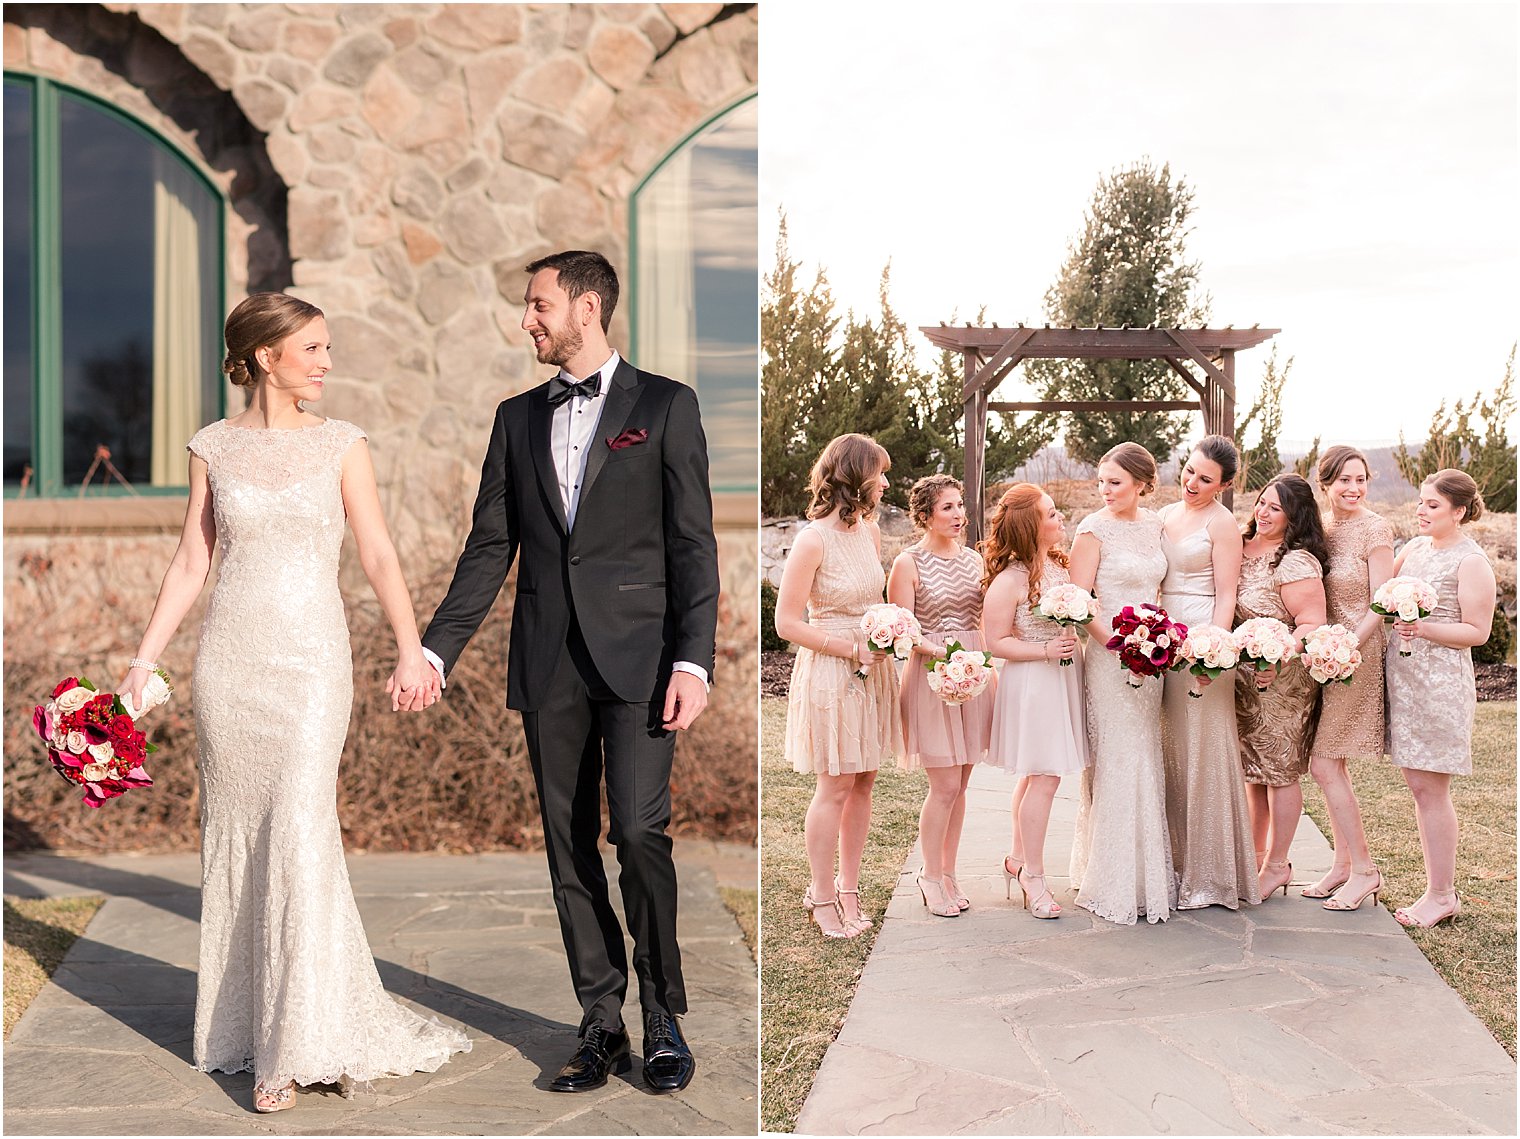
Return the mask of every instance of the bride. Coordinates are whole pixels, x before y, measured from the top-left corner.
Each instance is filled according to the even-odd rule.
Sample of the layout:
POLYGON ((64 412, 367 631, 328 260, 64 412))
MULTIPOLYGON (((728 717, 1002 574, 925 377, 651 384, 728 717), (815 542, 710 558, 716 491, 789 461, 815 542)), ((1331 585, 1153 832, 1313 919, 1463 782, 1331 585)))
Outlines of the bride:
POLYGON ((1139 507, 1139 498, 1155 488, 1158 471, 1153 457, 1140 445, 1125 441, 1104 455, 1098 467, 1098 485, 1106 507, 1087 516, 1078 526, 1070 557, 1070 581, 1096 594, 1098 614, 1090 626, 1094 641, 1086 660, 1087 716, 1093 751, 1091 799, 1080 804, 1071 873, 1073 884, 1081 883, 1075 903, 1112 922, 1133 925, 1141 913, 1152 923, 1165 920, 1178 901, 1167 826, 1161 732, 1162 678, 1146 678, 1138 689, 1130 686, 1125 671, 1104 645, 1112 634, 1111 618, 1127 605, 1156 602, 1168 564, 1161 544, 1162 522, 1155 512, 1139 507))
POLYGON ((336 782, 351 710, 352 661, 337 573, 345 519, 355 534, 361 562, 396 636, 398 655, 393 708, 436 699, 404 580, 385 525, 363 431, 349 423, 314 416, 301 404, 319 399, 330 362, 326 320, 316 307, 280 293, 259 293, 238 304, 226 321, 226 371, 234 384, 253 390, 247 410, 200 430, 189 442, 190 493, 185 525, 136 656, 118 692, 137 706, 153 667, 204 586, 218 540, 222 563, 201 630, 193 683, 202 797, 202 916, 194 1042, 197 1069, 255 1073, 255 1110, 267 1113, 293 1107, 295 1085, 342 1084, 435 1069, 471 1043, 461 1032, 399 1006, 384 991, 359 917, 345 865, 336 807, 336 782))

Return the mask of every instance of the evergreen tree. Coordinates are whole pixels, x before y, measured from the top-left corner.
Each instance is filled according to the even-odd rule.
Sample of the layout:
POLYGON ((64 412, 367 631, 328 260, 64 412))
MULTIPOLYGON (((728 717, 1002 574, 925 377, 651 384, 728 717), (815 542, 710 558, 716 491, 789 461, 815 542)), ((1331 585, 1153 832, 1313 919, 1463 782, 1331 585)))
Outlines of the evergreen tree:
MULTIPOLYGON (((1158 170, 1147 158, 1101 178, 1088 207, 1081 236, 1069 246, 1066 262, 1045 297, 1047 320, 1059 327, 1179 327, 1202 324, 1207 318, 1208 298, 1199 292, 1199 264, 1186 259, 1185 240, 1193 207, 1193 191, 1182 178, 1173 179, 1168 164, 1158 170)), ((1190 398, 1192 391, 1164 361, 1058 360, 1029 362, 1026 366, 1046 400, 1166 400, 1190 398)), ((1091 463, 1118 442, 1134 441, 1161 457, 1173 453, 1189 426, 1185 417, 1165 412, 1067 412, 1065 444, 1074 459, 1091 463)))
POLYGON ((1284 469, 1278 446, 1282 422, 1282 394, 1294 362, 1291 356, 1279 369, 1277 348, 1275 344, 1266 363, 1257 398, 1236 427, 1236 440, 1242 456, 1236 484, 1245 491, 1258 491, 1284 469), (1243 446, 1246 432, 1253 422, 1258 424, 1259 440, 1249 448, 1243 446))
POLYGON ((1457 401, 1449 412, 1443 400, 1433 416, 1427 438, 1417 455, 1411 455, 1404 442, 1402 433, 1394 457, 1401 475, 1417 488, 1428 475, 1445 468, 1461 468, 1476 481, 1488 510, 1513 513, 1516 508, 1516 446, 1508 440, 1507 425, 1517 408, 1513 392, 1515 349, 1513 345, 1500 383, 1490 400, 1478 392, 1468 401, 1457 401))

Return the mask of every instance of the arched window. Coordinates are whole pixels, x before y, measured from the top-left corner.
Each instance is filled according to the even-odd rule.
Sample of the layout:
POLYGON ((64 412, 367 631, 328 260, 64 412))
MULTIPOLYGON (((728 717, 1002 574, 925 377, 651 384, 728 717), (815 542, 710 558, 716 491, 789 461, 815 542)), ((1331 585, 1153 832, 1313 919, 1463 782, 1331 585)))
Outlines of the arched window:
POLYGON ((635 189, 631 197, 632 359, 638 366, 691 384, 699 394, 709 449, 713 492, 756 493, 759 347, 757 99, 752 95, 707 121, 672 150, 635 189))
POLYGON ((223 304, 223 198, 218 189, 158 134, 105 102, 42 77, 7 73, 4 84, 4 482, 7 496, 51 496, 80 491, 125 493, 124 482, 140 493, 183 491, 187 468, 184 444, 196 429, 221 415, 220 326, 223 304))

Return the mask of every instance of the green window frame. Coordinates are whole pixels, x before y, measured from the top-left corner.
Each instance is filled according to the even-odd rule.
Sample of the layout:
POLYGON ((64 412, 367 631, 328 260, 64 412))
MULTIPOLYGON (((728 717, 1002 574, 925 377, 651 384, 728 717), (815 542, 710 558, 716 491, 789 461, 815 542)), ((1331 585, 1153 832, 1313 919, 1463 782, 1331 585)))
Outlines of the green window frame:
MULTIPOLYGON (((74 99, 141 136, 152 148, 171 157, 210 195, 215 207, 214 229, 211 233, 213 303, 218 320, 226 310, 226 233, 227 195, 200 165, 159 131, 94 94, 46 76, 8 70, 3 73, 7 94, 22 87, 30 91, 30 154, 31 170, 29 211, 31 288, 29 296, 31 344, 31 480, 23 495, 19 483, 7 482, 2 490, 5 499, 44 499, 80 496, 82 487, 64 482, 62 211, 61 207, 62 151, 59 104, 62 98, 74 99)), ((134 485, 130 491, 113 480, 102 483, 97 476, 88 489, 88 497, 153 496, 184 496, 187 485, 134 485)), ((212 420, 225 414, 225 385, 217 383, 214 405, 202 409, 212 420)))

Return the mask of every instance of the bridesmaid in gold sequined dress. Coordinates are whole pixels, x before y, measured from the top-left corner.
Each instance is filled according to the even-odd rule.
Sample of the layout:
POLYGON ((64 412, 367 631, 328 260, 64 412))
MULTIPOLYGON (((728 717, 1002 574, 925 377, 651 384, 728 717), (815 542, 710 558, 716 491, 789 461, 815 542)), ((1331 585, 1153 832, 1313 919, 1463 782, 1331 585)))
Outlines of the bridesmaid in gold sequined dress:
POLYGON ((929 688, 926 663, 943 655, 951 641, 966 649, 981 649, 982 558, 961 542, 967 520, 960 482, 949 475, 938 474, 919 479, 909 493, 909 515, 924 537, 895 558, 886 589, 889 601, 915 613, 925 638, 903 666, 900 698, 906 747, 899 764, 906 768, 923 767, 930 787, 921 809, 919 837, 924 866, 920 888, 923 903, 936 916, 955 917, 972 905, 956 882, 957 857, 965 813, 965 789, 974 765, 986 756, 996 684, 995 679, 983 693, 959 705, 947 704, 929 688))
POLYGON ((872 518, 885 487, 889 459, 883 448, 864 435, 846 434, 828 443, 810 474, 809 525, 800 532, 786 560, 775 609, 775 631, 797 648, 789 689, 785 752, 795 771, 816 774, 817 785, 805 819, 805 838, 812 879, 802 901, 825 937, 854 937, 872 924, 859 910, 859 870, 870 822, 872 787, 882 759, 902 752, 903 740, 897 709, 898 682, 893 660, 868 646, 859 622, 868 607, 883 600, 885 576, 880 559, 880 534, 872 518))
POLYGON ((1451 776, 1471 774, 1471 741, 1476 699, 1471 649, 1486 642, 1492 626, 1496 596, 1495 574, 1479 544, 1461 532, 1461 525, 1481 517, 1484 503, 1473 479, 1462 471, 1447 468, 1428 477, 1420 488, 1416 515, 1420 534, 1402 549, 1393 568, 1394 576, 1418 576, 1437 590, 1437 605, 1428 617, 1407 624, 1394 622, 1393 646, 1403 637, 1411 654, 1404 656, 1391 646, 1386 656, 1388 756, 1401 770, 1414 799, 1428 885, 1417 902, 1395 911, 1395 918, 1406 926, 1429 927, 1456 916, 1462 907, 1455 886, 1458 821, 1450 796, 1451 776))
POLYGON ((1382 756, 1384 739, 1384 632, 1382 615, 1370 611, 1371 596, 1392 574, 1394 533, 1388 523, 1365 503, 1371 472, 1364 454, 1349 446, 1328 447, 1318 463, 1315 476, 1331 507, 1323 517, 1330 560, 1325 582, 1329 623, 1338 623, 1357 633, 1363 660, 1349 685, 1336 683, 1323 686, 1320 721, 1311 756, 1311 773, 1324 795, 1331 824, 1334 853, 1333 865, 1321 881, 1300 891, 1305 898, 1325 898, 1323 909, 1352 911, 1381 889, 1382 876, 1373 864, 1349 771, 1349 759, 1382 756))
MULTIPOLYGON (((1303 806, 1301 778, 1306 774, 1318 718, 1320 687, 1295 659, 1276 670, 1258 673, 1250 667, 1236 668, 1236 711, 1256 855, 1262 863, 1259 879, 1262 902, 1293 880, 1288 854, 1303 806)), ((1329 560, 1318 511, 1310 484, 1295 473, 1276 476, 1261 492, 1245 534, 1242 569, 1236 604, 1236 625, 1252 617, 1271 617, 1287 623, 1300 641, 1306 631, 1325 623, 1324 569, 1329 560)))

